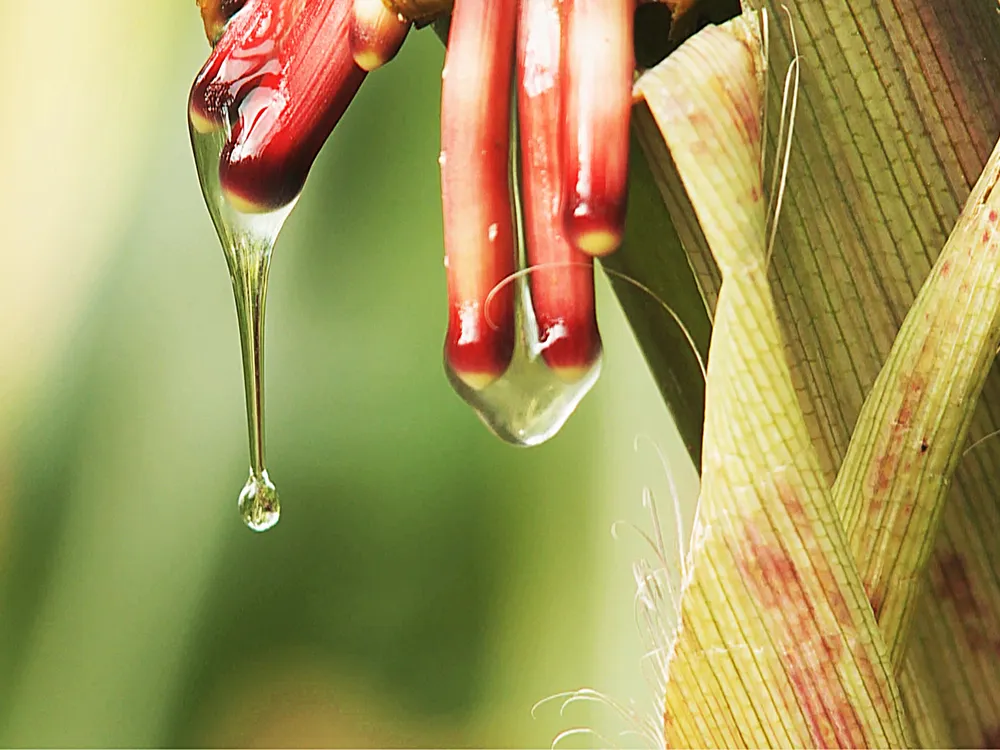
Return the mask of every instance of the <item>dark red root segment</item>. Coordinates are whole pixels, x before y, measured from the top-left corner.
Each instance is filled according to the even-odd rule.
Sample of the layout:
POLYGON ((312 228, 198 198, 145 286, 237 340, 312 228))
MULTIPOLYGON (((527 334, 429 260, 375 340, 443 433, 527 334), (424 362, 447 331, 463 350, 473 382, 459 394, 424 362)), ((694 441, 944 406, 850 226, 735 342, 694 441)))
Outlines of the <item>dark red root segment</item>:
POLYGON ((564 21, 561 0, 522 0, 517 38, 518 114, 520 127, 521 179, 527 264, 532 269, 528 277, 543 357, 556 374, 567 380, 576 380, 589 370, 601 353, 601 345, 595 313, 593 259, 576 249, 566 237, 559 202, 563 189, 562 151, 560 147, 562 34, 564 21))
POLYGON ((565 107, 563 139, 566 150, 564 157, 565 196, 563 206, 565 226, 570 240, 577 248, 590 255, 605 255, 617 249, 623 236, 627 183, 631 94, 634 60, 632 31, 635 0, 571 0, 566 3, 568 10, 565 38, 566 57, 563 64, 565 107))
POLYGON ((230 18, 234 15, 246 4, 247 0, 198 0, 206 36, 211 44, 215 45, 221 37, 230 18))
POLYGON ((275 7, 279 0, 251 0, 244 12, 234 18, 229 24, 193 83, 189 99, 189 117, 192 127, 199 132, 206 133, 224 126, 229 112, 235 113, 235 104, 240 97, 240 91, 252 89, 266 64, 272 59, 275 7))
MULTIPOLYGON (((273 210, 294 200, 301 190, 316 155, 351 102, 366 75, 354 62, 348 38, 353 6, 353 0, 315 0, 299 6, 301 10, 292 18, 282 17, 274 39, 273 51, 254 79, 256 86, 238 101, 238 115, 220 162, 220 181, 227 198, 239 211, 254 212, 273 210)), ((276 0, 279 7, 288 5, 287 0, 276 0)))
POLYGON ((353 16, 350 31, 350 41, 353 57, 358 66, 369 72, 387 63, 397 54, 410 28, 410 23, 387 8, 382 0, 354 0, 353 16))
POLYGON ((510 362, 515 341, 513 284, 503 283, 515 270, 516 250, 509 182, 509 153, 510 91, 513 60, 517 3, 510 0, 455 0, 442 79, 441 173, 445 252, 450 313, 445 345, 445 359, 452 372, 473 389, 480 389, 502 375, 510 362), (485 306, 492 290, 502 284, 498 291, 485 306))

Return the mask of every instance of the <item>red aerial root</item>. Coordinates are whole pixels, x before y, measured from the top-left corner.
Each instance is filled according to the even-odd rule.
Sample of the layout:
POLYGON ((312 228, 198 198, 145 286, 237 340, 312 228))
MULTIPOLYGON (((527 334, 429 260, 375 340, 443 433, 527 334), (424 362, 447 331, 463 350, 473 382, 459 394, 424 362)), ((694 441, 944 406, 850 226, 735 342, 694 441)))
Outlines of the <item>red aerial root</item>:
POLYGON ((561 0, 522 0, 517 43, 518 111, 520 134, 522 192, 527 264, 531 268, 529 282, 543 356, 554 372, 565 380, 574 381, 588 371, 600 354, 601 346, 595 311, 593 259, 571 244, 566 236, 560 202, 563 190, 562 150, 560 146, 562 37, 564 20, 561 0))
POLYGON ((632 79, 634 70, 633 27, 634 0, 564 0, 567 16, 564 79, 565 112, 563 133, 565 174, 564 220, 569 238, 579 249, 591 255, 605 255, 616 249, 622 241, 626 202, 632 79))
POLYGON ((452 372, 470 387, 480 389, 504 373, 512 355, 514 339, 513 284, 503 282, 513 273, 516 255, 509 176, 510 116, 510 89, 518 3, 507 0, 455 0, 442 83, 440 162, 444 224, 445 259, 449 300, 449 322, 445 346, 446 361, 452 372), (486 300, 497 285, 503 285, 492 297, 487 311, 486 300))

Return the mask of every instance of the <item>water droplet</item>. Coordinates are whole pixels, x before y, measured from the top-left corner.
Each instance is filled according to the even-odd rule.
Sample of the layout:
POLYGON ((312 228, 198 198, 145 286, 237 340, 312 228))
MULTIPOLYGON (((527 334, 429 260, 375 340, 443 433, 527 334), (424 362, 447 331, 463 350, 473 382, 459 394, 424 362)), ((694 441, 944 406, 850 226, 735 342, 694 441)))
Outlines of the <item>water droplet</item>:
POLYGON ((238 507, 245 524, 254 531, 265 531, 271 528, 280 520, 280 504, 277 491, 264 469, 259 475, 252 473, 239 496, 238 507))
POLYGON ((601 367, 601 359, 598 353, 586 366, 556 369, 549 366, 543 355, 544 350, 553 343, 553 330, 544 337, 540 337, 526 281, 524 277, 514 281, 516 302, 516 338, 511 361, 503 375, 482 388, 476 389, 445 365, 453 389, 472 407, 483 422, 496 436, 511 444, 528 447, 543 443, 559 431, 598 379, 601 367))
POLYGON ((219 181, 219 158, 229 134, 228 128, 224 126, 205 131, 193 126, 190 130, 201 188, 224 252, 232 281, 241 346, 247 417, 250 460, 250 478, 239 497, 240 512, 247 525, 255 531, 264 531, 277 523, 280 511, 276 489, 268 477, 265 463, 263 349, 266 294, 271 254, 278 234, 295 201, 275 210, 259 213, 245 213, 236 209, 225 197, 219 181))

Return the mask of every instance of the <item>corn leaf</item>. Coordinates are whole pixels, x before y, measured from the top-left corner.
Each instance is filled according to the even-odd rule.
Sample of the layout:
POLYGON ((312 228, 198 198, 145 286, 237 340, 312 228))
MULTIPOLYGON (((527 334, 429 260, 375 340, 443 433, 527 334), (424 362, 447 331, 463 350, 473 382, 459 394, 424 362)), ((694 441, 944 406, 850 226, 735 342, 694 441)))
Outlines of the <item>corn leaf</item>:
MULTIPOLYGON (((904 318, 946 239, 1000 129, 1000 107, 991 89, 1000 72, 1000 28, 993 3, 823 0, 791 6, 789 23, 772 28, 770 66, 772 137, 783 75, 792 56, 792 29, 797 36, 802 77, 785 206, 778 229, 772 276, 777 309, 792 367, 792 377, 826 476, 832 482, 845 455, 852 430, 904 318)), ((1000 466, 1000 443, 987 441, 965 458, 960 453, 966 421, 973 440, 993 432, 1000 422, 1000 378, 994 373, 987 378, 977 407, 975 382, 953 384, 964 395, 951 404, 953 427, 944 433, 955 452, 936 481, 942 496, 904 524, 915 488, 913 482, 897 482, 887 497, 877 471, 860 484, 842 478, 836 492, 851 532, 852 547, 881 616, 887 597, 905 603, 889 608, 895 664, 907 705, 927 719, 916 736, 956 745, 991 745, 1000 739, 1000 649, 994 636, 1000 622, 1000 572, 989 550, 1000 528, 993 486, 1000 466), (901 638, 912 616, 916 628, 909 638, 901 638), (953 481, 947 482, 951 459, 958 467, 953 481)), ((696 237, 685 243, 694 268, 708 267, 707 246, 696 237)), ((893 426, 881 422, 856 441, 858 454, 872 455, 873 430, 891 434, 893 426)), ((698 273, 709 306, 718 297, 718 276, 698 273)), ((646 144, 646 156, 666 170, 670 165, 661 148, 646 144)), ((969 342, 950 330, 939 347, 969 342)), ((914 480, 930 493, 936 485, 926 477, 914 480)), ((660 187, 668 206, 674 194, 660 187)), ((950 388, 947 375, 935 387, 950 388)))
POLYGON ((903 746, 911 742, 911 731, 892 672, 887 650, 862 586, 794 388, 767 275, 767 209, 760 160, 762 56, 753 16, 701 32, 640 81, 638 85, 664 136, 721 275, 708 368, 701 492, 697 522, 680 602, 680 623, 666 668, 665 739, 668 746, 903 746))

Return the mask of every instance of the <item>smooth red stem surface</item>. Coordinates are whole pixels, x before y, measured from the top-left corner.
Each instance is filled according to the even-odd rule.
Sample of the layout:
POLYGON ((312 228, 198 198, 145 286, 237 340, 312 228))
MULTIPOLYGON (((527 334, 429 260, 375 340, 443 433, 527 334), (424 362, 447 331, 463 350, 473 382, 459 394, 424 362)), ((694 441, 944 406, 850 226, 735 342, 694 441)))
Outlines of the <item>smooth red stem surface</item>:
POLYGON ((474 388, 481 388, 504 373, 512 355, 514 340, 513 284, 506 280, 515 270, 516 251, 509 180, 510 97, 517 5, 513 0, 455 0, 442 83, 441 173, 446 267, 450 310, 444 356, 453 372, 474 388), (485 305, 490 292, 502 283, 500 290, 485 305))
POLYGON ((566 187, 563 208, 565 225, 570 241, 590 255, 604 255, 615 250, 622 240, 626 201, 632 78, 634 69, 633 22, 635 0, 563 0, 567 15, 564 72, 564 99, 565 111, 563 139, 566 149, 564 158, 566 187))
POLYGON ((545 360, 559 374, 570 378, 589 369, 599 355, 601 348, 595 310, 593 259, 573 246, 566 237, 560 202, 563 192, 561 133, 562 112, 561 91, 564 19, 560 0, 521 0, 517 47, 518 114, 520 127, 521 172, 525 241, 532 301, 545 360))

